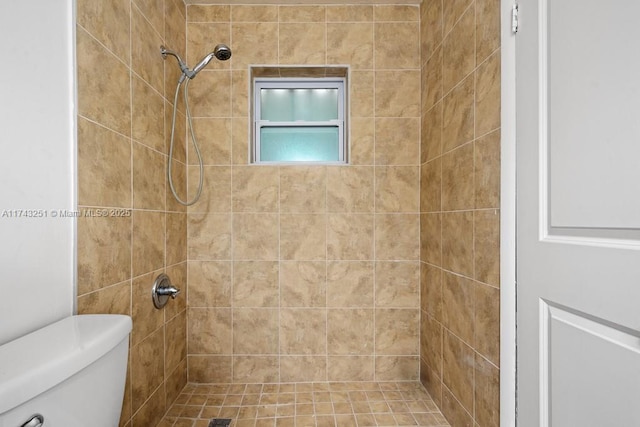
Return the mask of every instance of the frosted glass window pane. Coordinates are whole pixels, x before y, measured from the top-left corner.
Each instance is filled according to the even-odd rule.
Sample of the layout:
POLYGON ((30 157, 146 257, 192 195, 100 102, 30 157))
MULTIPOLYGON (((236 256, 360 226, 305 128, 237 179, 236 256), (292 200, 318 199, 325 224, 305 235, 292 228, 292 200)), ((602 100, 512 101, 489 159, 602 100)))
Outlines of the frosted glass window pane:
POLYGON ((338 89, 332 88, 307 88, 283 89, 261 88, 260 100, 261 120, 278 121, 295 121, 299 120, 312 121, 325 121, 338 119, 338 89))
POLYGON ((339 161, 339 127, 261 127, 260 132, 260 161, 339 161))

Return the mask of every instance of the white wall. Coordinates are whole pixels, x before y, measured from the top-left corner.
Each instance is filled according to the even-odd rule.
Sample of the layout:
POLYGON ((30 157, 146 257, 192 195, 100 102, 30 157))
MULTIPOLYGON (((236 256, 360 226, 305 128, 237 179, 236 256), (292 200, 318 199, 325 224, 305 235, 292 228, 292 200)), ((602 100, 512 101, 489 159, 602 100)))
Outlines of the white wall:
POLYGON ((2 43, 0 68, 0 344, 73 313, 75 302, 75 235, 76 221, 72 218, 52 217, 61 210, 73 212, 76 208, 75 53, 75 0, 0 0, 0 39, 2 43), (29 218, 18 210, 34 209, 29 218))

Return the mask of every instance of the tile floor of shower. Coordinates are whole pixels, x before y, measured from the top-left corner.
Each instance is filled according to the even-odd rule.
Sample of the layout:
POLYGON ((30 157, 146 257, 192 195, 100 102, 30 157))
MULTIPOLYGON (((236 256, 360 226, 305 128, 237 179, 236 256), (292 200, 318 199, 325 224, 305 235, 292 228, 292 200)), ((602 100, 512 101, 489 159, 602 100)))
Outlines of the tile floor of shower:
POLYGON ((188 384, 167 412, 158 427, 208 427, 212 418, 232 419, 231 427, 315 427, 410 426, 441 427, 450 426, 430 396, 419 382, 315 382, 311 383, 251 384, 188 384))

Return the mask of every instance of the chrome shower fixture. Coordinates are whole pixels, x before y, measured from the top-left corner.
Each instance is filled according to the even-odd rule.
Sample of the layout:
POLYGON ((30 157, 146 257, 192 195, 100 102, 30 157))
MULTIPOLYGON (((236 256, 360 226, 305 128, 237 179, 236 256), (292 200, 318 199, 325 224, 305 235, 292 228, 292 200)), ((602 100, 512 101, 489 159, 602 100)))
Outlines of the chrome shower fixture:
POLYGON ((193 69, 189 69, 186 64, 176 52, 165 48, 164 46, 160 46, 161 53, 164 59, 166 59, 168 55, 175 57, 182 72, 182 74, 179 81, 181 82, 186 78, 193 79, 214 57, 221 61, 226 61, 231 57, 232 53, 230 48, 224 44, 217 44, 213 51, 207 55, 200 61, 197 64, 193 69))
POLYGON ((187 65, 177 53, 160 45, 160 52, 165 60, 169 55, 175 57, 182 72, 178 80, 174 97, 171 130, 170 144, 168 160, 167 175, 170 188, 173 195, 178 202, 183 205, 188 206, 192 205, 199 200, 203 187, 203 176, 204 172, 202 156, 194 133, 188 97, 188 87, 189 83, 214 57, 221 61, 228 60, 232 54, 230 48, 226 45, 222 44, 218 44, 213 51, 204 57, 193 69, 189 69, 187 65), (179 92, 184 82, 184 97, 187 121, 189 131, 196 155, 197 155, 199 168, 199 184, 195 196, 190 200, 183 200, 179 197, 175 188, 172 176, 172 170, 174 143, 176 116, 179 92))

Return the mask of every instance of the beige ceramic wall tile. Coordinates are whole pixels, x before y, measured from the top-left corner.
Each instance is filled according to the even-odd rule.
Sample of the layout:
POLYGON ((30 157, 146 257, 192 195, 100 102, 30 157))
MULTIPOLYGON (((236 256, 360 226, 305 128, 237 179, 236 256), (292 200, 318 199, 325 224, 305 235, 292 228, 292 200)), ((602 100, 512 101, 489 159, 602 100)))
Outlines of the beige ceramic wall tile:
POLYGON ((445 271, 443 275, 443 285, 442 289, 443 301, 443 325, 460 339, 470 346, 475 346, 475 286, 472 280, 445 271))
MULTIPOLYGON (((206 212, 210 213, 219 212, 231 212, 231 168, 227 166, 204 166, 202 174, 203 183, 200 196, 197 202, 189 207, 189 212, 206 212)), ((200 168, 196 166, 189 166, 188 170, 189 174, 188 178, 189 186, 189 200, 193 200, 196 196, 200 178, 200 168)))
POLYGON ((474 212, 474 242, 475 264, 475 276, 477 280, 491 285, 500 286, 500 215, 498 210, 483 210, 474 212))
POLYGON ((473 0, 452 0, 447 2, 443 2, 443 12, 444 32, 445 34, 452 30, 454 26, 461 18, 463 14, 473 0))
POLYGON ((418 308, 420 300, 419 294, 420 274, 420 266, 419 262, 387 262, 377 261, 375 267, 376 307, 395 307, 418 308))
POLYGON ((331 309, 327 311, 327 334, 326 338, 328 349, 328 354, 337 355, 365 355, 372 354, 373 350, 374 336, 374 317, 372 309, 331 309))
POLYGON ((234 356, 233 361, 233 382, 238 383, 273 383, 278 382, 279 376, 279 358, 276 356, 246 356, 234 356))
POLYGON ((131 281, 126 281, 112 286, 106 287, 97 291, 79 296, 77 301, 78 305, 78 314, 105 313, 131 315, 131 281))
POLYGON ((163 267, 164 263, 165 233, 165 212, 133 211, 132 254, 132 273, 134 277, 163 267))
POLYGON ((476 309, 474 322, 476 326, 476 351, 481 354, 494 364, 499 366, 500 360, 500 340, 494 339, 500 335, 500 302, 499 289, 484 285, 476 282, 475 286, 476 304, 476 309))
POLYGON ((323 214, 282 214, 280 217, 280 258, 284 260, 315 260, 326 259, 327 253, 326 245, 327 233, 326 229, 327 225, 327 217, 323 214))
POLYGON ((150 86, 140 78, 134 76, 132 79, 132 135, 133 139, 161 153, 165 153, 165 140, 163 119, 165 114, 164 111, 164 100, 161 93, 157 92, 150 86))
MULTIPOLYGON (((194 67, 200 60, 213 51, 216 45, 221 44, 231 45, 231 26, 229 22, 219 23, 187 23, 187 37, 188 53, 185 58, 190 67, 194 67)), ((221 61, 214 58, 207 66, 208 70, 230 69, 230 61, 221 61)))
POLYGON ((227 261, 190 261, 188 265, 189 282, 188 283, 188 307, 231 307, 231 263, 227 261))
POLYGON ((441 44, 443 37, 443 29, 442 10, 443 4, 441 0, 424 0, 421 5, 421 58, 424 61, 431 57, 436 48, 441 44))
POLYGON ((474 209, 474 144, 470 143, 459 147, 452 151, 442 156, 442 209, 445 211, 469 209, 474 209))
POLYGON ((421 278, 421 309, 427 314, 431 317, 440 322, 442 321, 442 303, 442 281, 443 271, 439 268, 433 265, 424 263, 421 266, 420 274, 421 278))
POLYGON ((232 316, 230 308, 189 308, 187 316, 188 322, 188 350, 189 354, 231 354, 232 332, 232 316))
POLYGON ((422 137, 420 152, 421 162, 424 163, 434 159, 442 153, 442 103, 440 102, 430 110, 425 113, 422 117, 422 123, 421 127, 422 137))
MULTIPOLYGON (((447 92, 456 85, 475 68, 475 9, 473 5, 466 10, 466 12, 457 21, 455 25, 452 29, 445 37, 443 44, 443 83, 444 91, 447 92)), ((445 34, 447 31, 447 25, 445 25, 445 34)), ((470 0, 457 0, 467 2, 470 0)), ((447 2, 445 8, 451 2, 447 2)))
POLYGON ((187 22, 229 22, 231 15, 231 5, 189 5, 187 8, 187 22))
POLYGON ((419 236, 420 221, 418 214, 375 214, 375 247, 376 259, 381 260, 418 260, 420 255, 419 241, 414 237, 419 236))
POLYGON ((399 379, 406 381, 414 381, 418 379, 419 363, 419 356, 375 356, 375 377, 377 381, 393 381, 399 379))
POLYGON ((227 118, 231 117, 231 74, 227 71, 215 71, 204 69, 198 75, 189 86, 189 95, 191 111, 193 117, 210 117, 227 118))
POLYGON ((500 201, 500 131, 495 131, 475 141, 475 157, 474 161, 475 165, 475 206, 477 209, 482 208, 498 208, 500 201))
POLYGON ((472 140, 474 136, 474 85, 473 76, 469 76, 467 79, 445 96, 443 103, 443 125, 442 136, 443 152, 447 152, 456 147, 464 143, 472 140))
POLYGON ((227 260, 231 259, 231 216, 227 214, 205 214, 196 213, 188 215, 188 260, 227 260))
POLYGON ((279 169, 272 167, 264 167, 246 166, 246 167, 233 167, 232 189, 233 195, 233 212, 277 212, 279 208, 279 169))
POLYGON ((420 119, 416 118, 381 118, 375 120, 375 165, 414 165, 419 163, 419 149, 420 119))
MULTIPOLYGON (((199 145, 204 165, 229 165, 231 162, 231 149, 232 121, 228 119, 204 118, 193 118, 194 131, 199 145)), ((188 153, 189 164, 194 165, 198 164, 197 156, 193 148, 193 144, 189 144, 188 149, 188 153)))
POLYGON ((280 171, 280 208, 281 212, 300 213, 306 212, 313 213, 323 213, 326 209, 326 168, 321 166, 297 166, 293 167, 282 167, 280 171))
POLYGON ((104 48, 85 31, 79 28, 76 35, 77 41, 77 51, 78 83, 78 114, 99 123, 124 135, 130 135, 131 131, 130 75, 129 70, 122 62, 104 48))
POLYGON ((419 7, 412 5, 374 5, 374 20, 379 22, 382 21, 418 21, 419 17, 419 7))
POLYGON ((233 219, 233 260, 274 260, 278 259, 278 229, 279 215, 275 214, 234 214, 233 219))
POLYGON ((374 143, 375 139, 374 120, 371 118, 352 118, 351 123, 350 164, 355 165, 374 165, 374 143))
POLYGON ((327 5, 327 22, 371 22, 373 19, 373 7, 369 5, 327 5))
POLYGON ((475 396, 475 412, 476 418, 481 425, 496 427, 500 425, 500 371, 494 366, 480 356, 476 354, 475 367, 475 383, 476 387, 475 396))
POLYGON ((327 365, 325 356, 282 356, 280 359, 280 368, 281 372, 280 377, 280 382, 298 382, 321 381, 325 381, 327 376, 327 365))
POLYGON ((232 73, 232 95, 231 99, 232 105, 232 117, 245 117, 249 116, 250 107, 249 106, 251 101, 249 98, 250 94, 249 85, 249 74, 247 70, 234 70, 232 73))
POLYGON ((371 356, 327 356, 327 373, 329 381, 373 381, 374 375, 374 358, 371 356))
POLYGON ((280 23, 278 33, 279 53, 278 64, 322 64, 326 63, 326 24, 302 23, 280 23))
POLYGON ((233 354, 278 354, 279 336, 279 326, 278 309, 236 308, 233 313, 233 354))
POLYGON ((228 383, 232 381, 232 356, 217 356, 195 355, 188 355, 188 366, 189 364, 188 378, 189 382, 204 383, 228 383))
POLYGON ((133 206, 137 209, 144 209, 165 210, 165 184, 166 178, 165 171, 166 157, 156 151, 152 150, 141 144, 133 142, 132 146, 133 150, 133 206))
POLYGON ((442 265, 442 214, 438 213, 429 213, 427 214, 421 214, 421 228, 422 232, 421 237, 421 260, 430 264, 438 266, 442 265))
POLYGON ((168 266, 182 262, 187 261, 187 218, 186 214, 178 213, 166 213, 166 260, 165 264, 168 266))
POLYGON ((167 395, 171 394, 173 397, 167 400, 168 403, 174 400, 186 384, 186 366, 181 368, 180 366, 187 356, 187 314, 184 310, 181 314, 168 321, 165 326, 165 338, 166 342, 164 350, 165 380, 167 383, 167 395), (171 385, 170 377, 178 369, 176 382, 173 391, 171 385), (184 374, 184 381, 181 378, 184 374))
POLYGON ((500 5, 498 0, 476 0, 476 60, 477 64, 481 64, 487 56, 500 46, 500 5))
MULTIPOLYGON (((231 35, 233 42, 233 54, 232 65, 233 69, 246 69, 249 64, 278 64, 278 24, 262 21, 255 23, 241 23, 238 21, 233 21, 231 29, 231 35)), ((236 10, 235 6, 232 10, 236 10)))
POLYGON ((158 424, 162 418, 162 413, 166 411, 166 405, 164 399, 164 394, 162 388, 160 387, 153 392, 142 406, 133 416, 131 421, 131 425, 143 425, 149 423, 152 425, 158 424))
POLYGON ((468 412, 473 412, 474 387, 474 368, 473 363, 468 363, 474 361, 474 353, 472 348, 468 346, 448 331, 444 335, 443 358, 443 381, 446 386, 468 412))
POLYGON ((375 113, 377 117, 420 117, 420 71, 414 70, 407 70, 399 71, 376 71, 375 76, 375 113))
POLYGON ((376 196, 375 200, 376 212, 418 212, 419 208, 419 168, 416 166, 378 166, 375 171, 376 189, 376 196))
POLYGON ((232 121, 232 153, 231 160, 233 165, 247 165, 250 160, 248 138, 249 140, 249 120, 246 118, 234 118, 232 121))
POLYGON ((374 286, 374 267, 372 262, 356 261, 351 262, 339 261, 327 262, 327 307, 370 307, 373 305, 374 286))
POLYGON ((81 295, 104 287, 113 284, 123 282, 131 277, 131 227, 132 221, 130 217, 79 217, 78 222, 78 294, 81 295))
MULTIPOLYGON (((174 161, 172 167, 172 180, 176 193, 183 201, 187 199, 187 169, 184 164, 174 161)), ((186 213, 187 207, 179 203, 174 195, 168 182, 165 185, 165 193, 166 207, 167 211, 186 213)))
POLYGON ((326 246, 327 258, 333 260, 366 260, 373 259, 373 222, 374 216, 369 214, 329 214, 327 220, 327 242, 326 246))
POLYGON ((442 79, 443 67, 443 59, 442 48, 438 47, 430 58, 426 62, 425 66, 423 66, 422 105, 423 112, 427 111, 435 105, 443 96, 443 83, 442 79))
POLYGON ((320 309, 292 308, 282 308, 280 311, 280 354, 303 355, 303 354, 314 355, 326 354, 327 350, 326 310, 320 309))
POLYGON ((174 264, 176 265, 166 267, 165 273, 171 278, 173 284, 179 288, 184 292, 164 308, 165 320, 167 320, 176 316, 187 308, 187 295, 184 293, 188 293, 187 280, 187 263, 174 264))
MULTIPOLYGON (((186 139, 186 134, 187 130, 186 125, 186 118, 183 111, 178 109, 176 113, 176 120, 174 125, 173 118, 173 106, 170 102, 165 102, 165 145, 166 149, 161 152, 168 154, 170 153, 172 133, 171 132, 173 125, 173 149, 172 156, 173 162, 172 167, 177 163, 187 164, 187 147, 192 145, 191 139, 186 139)), ((197 142, 201 142, 199 138, 197 142)), ((199 133, 195 135, 198 137, 199 133)))
POLYGON ((293 261, 289 262, 283 261, 280 264, 280 307, 324 307, 326 304, 326 263, 323 261, 293 261))
POLYGON ((129 139, 85 119, 79 117, 78 124, 78 192, 79 204, 94 206, 131 207, 131 144, 129 139))
POLYGON ((422 165, 420 170, 421 176, 421 191, 420 208, 421 212, 436 212, 442 210, 442 160, 439 158, 422 165))
POLYGON ((492 55, 482 64, 478 68, 476 72, 476 98, 475 102, 476 116, 476 135, 483 135, 490 131, 497 129, 500 125, 500 52, 498 51, 492 55))
POLYGON ((105 46, 119 57, 121 61, 128 63, 130 55, 130 0, 120 0, 97 2, 89 0, 81 0, 77 2, 76 11, 77 23, 93 35, 105 46))
POLYGON ((374 57, 375 65, 377 70, 386 69, 414 69, 419 68, 420 64, 419 45, 419 24, 415 22, 392 23, 386 22, 384 23, 375 23, 374 28, 375 39, 374 46, 374 57))
POLYGON ((327 212, 350 212, 369 213, 373 211, 373 197, 374 167, 359 166, 343 167, 327 167, 327 212))
POLYGON ((131 35, 132 42, 131 53, 132 59, 131 63, 133 71, 141 77, 159 92, 164 92, 164 66, 162 57, 159 53, 159 47, 163 42, 161 37, 154 29, 136 7, 132 7, 131 15, 132 17, 131 35))
POLYGON ((414 355, 419 353, 419 310, 415 309, 375 309, 375 350, 377 355, 414 355))
POLYGON ((279 22, 325 22, 325 6, 318 6, 314 5, 310 6, 285 5, 281 5, 278 10, 279 12, 279 22))
POLYGON ((460 212, 448 212, 442 214, 442 265, 444 269, 470 277, 473 276, 473 211, 462 211, 460 212))
POLYGON ((163 358, 163 339, 164 341, 163 327, 159 329, 137 345, 132 347, 131 353, 132 393, 134 413, 149 398, 154 390, 162 383, 164 373, 163 358))
POLYGON ((279 267, 277 262, 273 261, 238 261, 233 263, 233 307, 277 307, 279 302, 278 300, 279 278, 279 267))
POLYGON ((352 70, 367 69, 373 69, 373 52, 374 40, 373 25, 369 23, 328 23, 326 27, 327 35, 327 63, 336 64, 349 64, 352 70))
POLYGON ((350 112, 352 118, 365 117, 370 117, 374 116, 374 81, 375 73, 372 71, 353 71, 349 82, 351 99, 350 112))
POLYGON ((231 20, 234 22, 273 22, 278 20, 278 6, 270 5, 232 5, 231 12, 231 20))
POLYGON ((164 38, 164 0, 133 0, 133 2, 138 9, 151 24, 154 29, 160 36, 164 38))
POLYGON ((437 321, 432 317, 423 313, 421 318, 422 330, 421 344, 422 348, 421 355, 428 365, 433 374, 440 380, 442 376, 443 338, 443 332, 444 330, 441 323, 437 321))
POLYGON ((450 420, 450 424, 457 425, 473 425, 474 420, 472 416, 452 393, 450 389, 449 390, 443 382, 442 389, 442 402, 440 405, 442 412, 446 419, 450 420))
POLYGON ((160 271, 138 276, 132 280, 131 296, 132 308, 131 314, 133 323, 133 327, 131 335, 131 345, 134 346, 150 335, 154 331, 164 322, 164 313, 154 307, 149 298, 149 290, 153 283, 155 278, 160 271))

